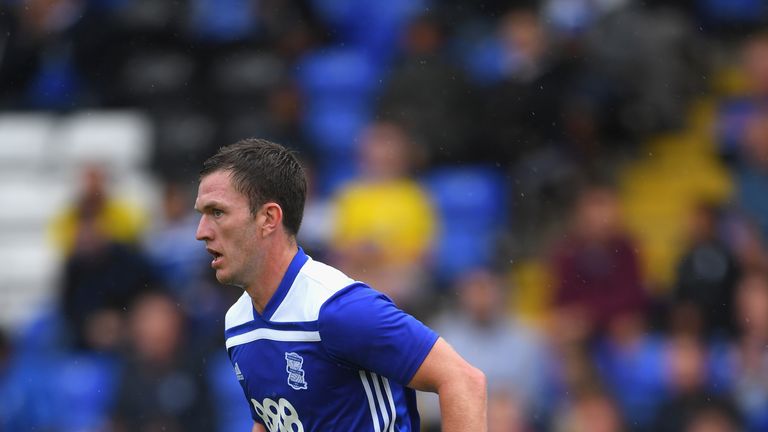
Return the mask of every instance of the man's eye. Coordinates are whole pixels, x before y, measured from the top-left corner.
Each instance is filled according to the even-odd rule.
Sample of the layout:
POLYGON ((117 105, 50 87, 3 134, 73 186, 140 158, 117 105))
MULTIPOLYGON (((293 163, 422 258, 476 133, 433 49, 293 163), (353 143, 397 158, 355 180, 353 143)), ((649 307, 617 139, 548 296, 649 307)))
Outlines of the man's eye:
POLYGON ((213 211, 212 209, 212 214, 214 217, 218 217, 223 216, 224 212, 220 210, 216 209, 214 209, 213 211))

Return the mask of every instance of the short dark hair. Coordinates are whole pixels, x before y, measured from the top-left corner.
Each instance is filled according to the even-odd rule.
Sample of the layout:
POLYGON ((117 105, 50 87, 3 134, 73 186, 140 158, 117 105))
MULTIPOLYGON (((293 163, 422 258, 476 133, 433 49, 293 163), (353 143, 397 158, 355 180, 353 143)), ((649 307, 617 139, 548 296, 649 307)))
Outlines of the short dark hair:
POLYGON ((200 178, 217 171, 230 171, 234 188, 248 198, 251 213, 255 214, 262 205, 271 201, 276 202, 283 209, 283 224, 289 234, 294 235, 298 233, 302 220, 307 188, 307 180, 303 169, 293 152, 278 144, 264 139, 248 138, 220 148, 216 154, 206 160, 200 173, 200 178))

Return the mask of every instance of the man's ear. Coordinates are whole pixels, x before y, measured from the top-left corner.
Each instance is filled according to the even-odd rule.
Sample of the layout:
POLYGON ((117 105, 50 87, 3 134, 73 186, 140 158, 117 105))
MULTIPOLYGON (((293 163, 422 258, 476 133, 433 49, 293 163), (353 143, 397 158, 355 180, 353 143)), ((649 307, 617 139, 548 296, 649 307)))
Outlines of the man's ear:
POLYGON ((260 233, 263 238, 267 237, 272 234, 272 233, 282 229, 283 211, 279 204, 272 202, 266 202, 259 211, 260 217, 263 221, 260 228, 260 233))

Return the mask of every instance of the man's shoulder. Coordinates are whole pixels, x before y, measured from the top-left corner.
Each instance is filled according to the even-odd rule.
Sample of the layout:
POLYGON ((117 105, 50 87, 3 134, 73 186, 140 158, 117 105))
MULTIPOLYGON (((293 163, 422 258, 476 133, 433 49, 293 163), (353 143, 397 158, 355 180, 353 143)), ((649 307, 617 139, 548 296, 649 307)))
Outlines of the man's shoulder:
POLYGON ((240 298, 230 307, 225 316, 225 330, 228 330, 239 325, 246 323, 253 320, 253 309, 251 299, 247 292, 243 292, 240 298))
POLYGON ((356 281, 332 266, 310 259, 302 268, 293 283, 290 290, 270 320, 278 322, 303 322, 314 321, 318 319, 320 310, 327 301, 346 288, 358 284, 356 281))
POLYGON ((310 259, 301 270, 299 277, 310 281, 311 283, 324 289, 336 291, 350 285, 355 282, 354 280, 338 269, 324 263, 310 259))

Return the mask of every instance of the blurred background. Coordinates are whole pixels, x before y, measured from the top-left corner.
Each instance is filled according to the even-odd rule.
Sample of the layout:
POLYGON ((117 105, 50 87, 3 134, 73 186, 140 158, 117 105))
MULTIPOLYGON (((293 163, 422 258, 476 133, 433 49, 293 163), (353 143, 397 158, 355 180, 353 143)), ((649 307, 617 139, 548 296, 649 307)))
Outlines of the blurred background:
MULTIPOLYGON (((768 431, 768 4, 761 0, 542 0, 538 1, 386 0, 0 0, 0 431, 248 431, 252 421, 223 346, 223 314, 240 293, 215 282, 204 247, 193 239, 198 217, 192 211, 200 165, 218 147, 251 136, 271 139, 295 149, 309 172, 311 189, 299 242, 314 258, 333 264, 391 296, 398 305, 432 326, 489 377, 489 419, 492 432, 768 431)), ((440 430, 436 398, 420 394, 424 430, 440 430)))

